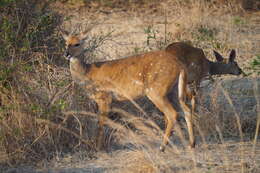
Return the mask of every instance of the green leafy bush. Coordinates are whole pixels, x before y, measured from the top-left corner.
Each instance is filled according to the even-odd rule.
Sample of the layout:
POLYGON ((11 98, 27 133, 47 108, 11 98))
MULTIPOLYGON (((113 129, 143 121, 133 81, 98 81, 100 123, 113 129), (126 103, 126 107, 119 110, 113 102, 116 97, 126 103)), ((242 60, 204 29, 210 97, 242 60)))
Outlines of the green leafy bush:
POLYGON ((259 76, 260 72, 260 55, 256 55, 255 57, 250 64, 253 71, 257 73, 259 76))

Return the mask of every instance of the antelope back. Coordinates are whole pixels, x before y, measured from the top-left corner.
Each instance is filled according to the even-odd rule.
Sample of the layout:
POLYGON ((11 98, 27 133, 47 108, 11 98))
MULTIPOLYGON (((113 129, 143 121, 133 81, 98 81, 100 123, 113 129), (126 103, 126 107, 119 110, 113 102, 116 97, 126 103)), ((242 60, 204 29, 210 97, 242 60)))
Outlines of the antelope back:
POLYGON ((127 95, 128 97, 133 98, 146 95, 146 93, 154 91, 161 95, 165 95, 175 82, 177 81, 180 71, 185 68, 176 58, 176 57, 165 51, 154 51, 156 52, 151 52, 141 55, 134 56, 122 59, 107 62, 101 65, 97 66, 94 64, 92 65, 92 69, 89 73, 91 78, 97 82, 99 86, 100 86, 107 90, 114 91, 117 93, 124 92, 123 95, 127 95))

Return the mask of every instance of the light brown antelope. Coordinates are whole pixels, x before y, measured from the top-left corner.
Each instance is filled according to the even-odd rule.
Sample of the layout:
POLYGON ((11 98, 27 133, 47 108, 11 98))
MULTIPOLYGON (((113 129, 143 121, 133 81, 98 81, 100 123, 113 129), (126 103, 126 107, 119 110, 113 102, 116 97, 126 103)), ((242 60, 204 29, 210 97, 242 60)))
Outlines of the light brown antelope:
POLYGON ((175 56, 166 51, 156 51, 117 60, 108 61, 101 63, 85 64, 81 58, 82 58, 84 50, 83 45, 87 33, 83 33, 75 35, 63 32, 63 38, 65 39, 66 45, 65 57, 70 61, 70 71, 73 79, 78 82, 88 84, 84 86, 88 89, 92 88, 91 98, 95 100, 99 109, 99 132, 97 140, 97 147, 99 150, 102 146, 104 121, 110 109, 112 98, 122 101, 128 99, 134 99, 140 97, 147 96, 154 104, 165 116, 166 126, 165 132, 162 144, 160 148, 163 151, 169 139, 173 126, 176 122, 177 117, 177 113, 169 101, 166 96, 172 87, 178 82, 178 98, 181 106, 184 112, 189 134, 190 146, 194 148, 195 144, 192 123, 192 114, 190 108, 186 105, 185 100, 186 96, 191 99, 191 94, 187 86, 187 70, 183 64, 177 60, 175 56))
POLYGON ((226 74, 239 75, 244 72, 240 68, 235 60, 236 54, 235 50, 231 51, 228 59, 223 58, 218 52, 214 51, 214 54, 217 60, 217 62, 213 62, 207 59, 202 49, 198 48, 196 48, 186 43, 182 42, 176 42, 171 44, 166 47, 166 51, 174 55, 185 65, 188 70, 188 82, 189 84, 193 83, 195 88, 194 88, 196 92, 198 88, 202 79, 207 76, 211 77, 211 75, 222 75, 226 74))

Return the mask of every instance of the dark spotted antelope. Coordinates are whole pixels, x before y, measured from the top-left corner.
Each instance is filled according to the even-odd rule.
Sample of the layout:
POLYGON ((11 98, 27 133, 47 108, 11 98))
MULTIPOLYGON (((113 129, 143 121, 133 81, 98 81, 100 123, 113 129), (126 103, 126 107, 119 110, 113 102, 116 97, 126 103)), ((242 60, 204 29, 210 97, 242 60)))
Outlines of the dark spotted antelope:
POLYGON ((214 51, 214 55, 215 55, 217 61, 215 62, 208 60, 205 55, 202 49, 198 48, 196 48, 186 43, 182 42, 176 42, 167 46, 166 51, 174 55, 185 65, 188 70, 188 83, 194 83, 196 91, 201 81, 204 77, 215 75, 223 75, 228 74, 235 75, 239 75, 244 72, 240 68, 235 60, 236 54, 235 49, 230 52, 229 58, 223 58, 218 52, 214 51))

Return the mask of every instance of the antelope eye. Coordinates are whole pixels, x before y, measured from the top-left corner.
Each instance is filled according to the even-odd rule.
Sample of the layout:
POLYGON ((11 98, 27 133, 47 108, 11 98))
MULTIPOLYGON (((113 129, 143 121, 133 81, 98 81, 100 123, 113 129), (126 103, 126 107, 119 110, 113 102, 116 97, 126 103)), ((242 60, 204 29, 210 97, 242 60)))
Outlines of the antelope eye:
POLYGON ((80 46, 80 44, 78 43, 73 46, 76 47, 80 46))

